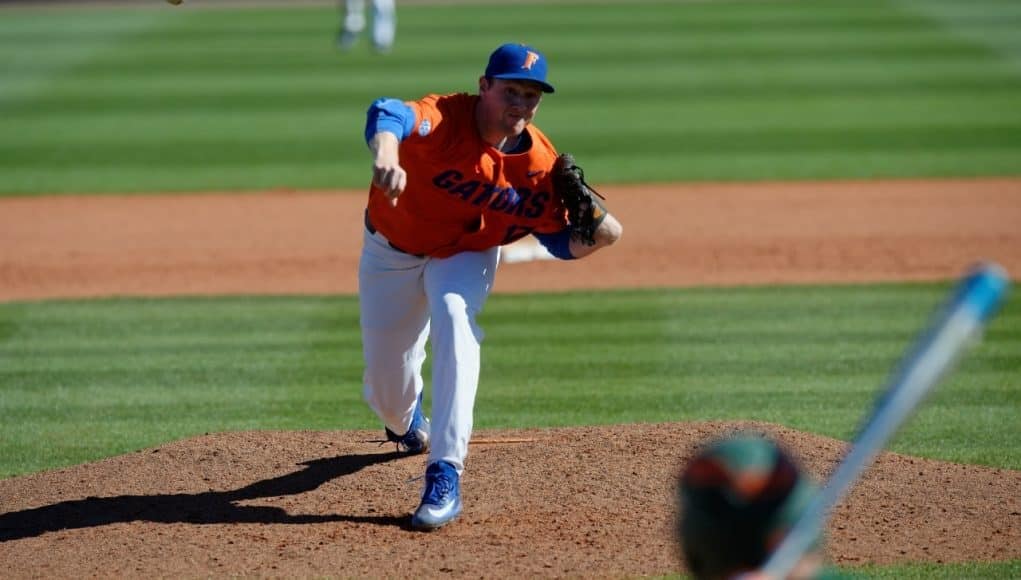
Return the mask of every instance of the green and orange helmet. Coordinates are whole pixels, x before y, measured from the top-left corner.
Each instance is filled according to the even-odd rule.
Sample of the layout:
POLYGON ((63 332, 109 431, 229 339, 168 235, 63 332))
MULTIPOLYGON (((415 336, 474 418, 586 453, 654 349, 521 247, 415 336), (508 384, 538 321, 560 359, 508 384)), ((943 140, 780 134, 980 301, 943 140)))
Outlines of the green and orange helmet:
POLYGON ((702 449, 684 468, 679 486, 680 516, 678 531, 683 556, 691 573, 697 578, 725 578, 740 572, 756 569, 764 563, 803 511, 815 490, 815 486, 802 471, 789 454, 769 439, 759 435, 742 434, 713 442, 702 449))

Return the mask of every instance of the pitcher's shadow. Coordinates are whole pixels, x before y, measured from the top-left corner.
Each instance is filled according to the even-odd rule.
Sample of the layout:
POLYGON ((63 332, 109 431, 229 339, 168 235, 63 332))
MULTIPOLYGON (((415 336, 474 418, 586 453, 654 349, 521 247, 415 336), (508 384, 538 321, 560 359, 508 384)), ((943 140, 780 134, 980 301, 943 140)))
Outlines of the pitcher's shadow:
POLYGON ((240 501, 259 498, 301 494, 315 489, 328 481, 355 473, 368 466, 393 460, 403 456, 396 452, 382 454, 350 455, 312 460, 301 464, 303 469, 278 477, 260 481, 236 490, 218 492, 142 495, 127 495, 104 498, 91 497, 79 500, 71 500, 41 507, 0 514, 0 542, 38 536, 46 532, 93 527, 123 522, 140 521, 201 524, 234 523, 302 524, 345 521, 397 527, 410 530, 410 516, 363 516, 334 514, 312 515, 292 515, 277 507, 235 505, 240 501))

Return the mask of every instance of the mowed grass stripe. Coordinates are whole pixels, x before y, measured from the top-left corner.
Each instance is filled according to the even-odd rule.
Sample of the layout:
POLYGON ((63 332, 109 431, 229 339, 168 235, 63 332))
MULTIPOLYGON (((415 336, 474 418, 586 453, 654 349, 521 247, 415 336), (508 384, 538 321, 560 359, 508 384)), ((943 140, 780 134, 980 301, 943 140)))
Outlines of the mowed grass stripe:
MULTIPOLYGON (((529 23, 530 39, 549 53, 559 93, 543 108, 539 121, 560 147, 586 159, 600 182, 701 179, 775 179, 1013 174, 1019 167, 1009 159, 1021 155, 1021 73, 994 48, 948 30, 944 23, 895 2, 833 3, 793 1, 640 5, 547 5, 538 24, 531 11, 505 6, 439 7, 410 6, 402 10, 397 50, 383 59, 363 49, 342 56, 332 46, 338 16, 334 8, 161 11, 156 25, 128 30, 106 49, 49 79, 42 91, 31 66, 5 68, 0 137, 0 162, 6 171, 0 193, 364 187, 363 117, 369 102, 380 95, 414 98, 431 91, 472 90, 485 57, 506 23, 529 23)), ((30 34, 0 23, 0 46, 40 47, 37 63, 58 62, 78 46, 98 43, 110 28, 102 21, 119 10, 35 11, 30 34)), ((961 16, 969 27, 997 31, 1016 25, 1017 13, 1004 2, 961 16)))
MULTIPOLYGON (((619 79, 628 85, 608 87, 595 94, 580 94, 571 97, 571 104, 605 106, 606 97, 626 98, 641 90, 642 103, 653 106, 672 104, 687 106, 724 98, 771 103, 779 99, 803 102, 855 97, 864 102, 895 97, 923 99, 972 97, 978 99, 1013 97, 1021 90, 1021 78, 973 63, 941 63, 937 71, 918 63, 889 64, 880 72, 871 64, 834 71, 831 63, 819 58, 814 67, 791 67, 781 79, 759 69, 744 75, 675 63, 667 67, 640 66, 620 73, 619 79)), ((24 118, 40 124, 53 117, 77 118, 86 113, 201 113, 207 111, 302 113, 308 106, 336 110, 338 98, 352 103, 345 112, 355 111, 354 102, 363 104, 357 112, 362 113, 376 97, 401 93, 382 93, 373 80, 344 74, 329 82, 303 71, 292 74, 252 75, 241 78, 227 78, 217 75, 154 79, 134 78, 117 75, 102 79, 63 80, 59 89, 26 103, 8 106, 13 122, 24 118), (77 108, 67 109, 67 101, 74 100, 77 108)), ((575 69, 562 75, 572 90, 595 90, 599 84, 596 67, 575 69)), ((439 74, 440 82, 447 76, 451 85, 465 85, 464 77, 439 74)), ((8 93, 20 93, 25 82, 12 81, 8 93)), ((428 89, 406 88, 415 95, 422 96, 428 89)), ((550 111, 549 116, 555 118, 564 114, 550 111)), ((808 117, 810 124, 820 119, 808 117)), ((647 114, 635 114, 639 120, 647 114)))
MULTIPOLYGON (((681 158, 669 151, 650 153, 644 151, 593 153, 586 155, 587 174, 601 184, 611 180, 634 183, 676 182, 679 168, 690 180, 814 180, 826 175, 866 179, 925 176, 950 178, 987 176, 991 174, 1014 175, 1018 170, 1018 152, 1013 148, 934 152, 929 150, 897 151, 888 149, 865 152, 802 151, 764 152, 724 157, 715 152, 697 152, 681 158)), ((152 167, 115 165, 86 167, 78 165, 67 171, 67 180, 55 182, 50 175, 36 168, 4 169, 4 177, 8 184, 25 184, 17 192, 54 193, 104 192, 147 193, 157 189, 192 192, 238 189, 242 183, 245 189, 292 189, 299 186, 329 189, 344 187, 361 190, 367 187, 365 152, 362 148, 347 153, 339 152, 337 158, 315 162, 291 158, 268 161, 182 166, 173 163, 174 151, 167 149, 166 161, 152 167), (300 173, 303 178, 299 181, 292 176, 300 173), (120 184, 113 190, 109 183, 120 184)), ((579 137, 559 140, 564 151, 574 151, 585 141, 579 137)))
MULTIPOLYGON (((702 66, 739 65, 743 67, 827 60, 856 61, 878 58, 910 59, 920 63, 957 59, 983 59, 989 53, 984 47, 960 41, 950 44, 945 35, 928 30, 916 40, 880 35, 845 33, 830 38, 827 31, 814 31, 810 34, 746 35, 735 37, 716 35, 703 38, 675 38, 676 32, 644 33, 640 44, 632 45, 624 52, 602 46, 584 46, 596 31, 575 32, 579 40, 577 48, 572 45, 570 37, 562 38, 558 56, 576 65, 635 66, 662 66, 685 61, 702 66)), ((272 46, 246 46, 251 37, 220 47, 186 43, 178 49, 168 44, 173 41, 159 36, 137 45, 133 53, 113 55, 109 58, 78 67, 76 74, 83 78, 98 76, 145 75, 156 68, 168 75, 230 73, 248 70, 271 70, 276 67, 301 66, 301 72, 320 74, 337 72, 370 73, 379 68, 377 60, 346 63, 343 67, 334 53, 324 53, 321 40, 312 43, 300 42, 277 49, 272 46)), ((398 72, 412 72, 421 67, 463 66, 465 57, 433 45, 430 50, 417 51, 386 68, 398 72)), ((70 45, 60 50, 48 47, 34 58, 41 60, 48 54, 56 60, 75 48, 70 45)), ((0 43, 0 47, 16 48, 16 42, 0 43)))
MULTIPOLYGON (((765 48, 767 57, 797 49, 833 49, 858 53, 884 53, 897 48, 919 53, 921 48, 970 52, 981 47, 965 39, 948 43, 945 31, 929 19, 908 15, 895 22, 887 15, 884 20, 861 21, 847 20, 819 25, 791 22, 782 28, 756 23, 741 28, 700 30, 686 29, 688 7, 668 7, 678 18, 643 22, 632 13, 601 25, 574 23, 570 30, 557 30, 557 53, 563 56, 608 56, 621 59, 630 54, 647 54, 664 58, 670 55, 655 54, 656 44, 667 44, 685 54, 726 55, 744 53, 751 48, 765 48), (608 42, 593 46, 581 42, 594 33, 606 33, 608 42), (645 32, 640 38, 624 39, 617 33, 640 28, 645 32), (620 55, 610 49, 625 45, 630 50, 620 55)), ((207 23, 230 17, 235 13, 219 12, 189 21, 189 27, 177 26, 182 20, 174 20, 157 35, 136 36, 132 43, 141 53, 110 54, 107 63, 141 63, 143 55, 155 58, 161 66, 184 62, 208 49, 210 59, 234 58, 249 54, 258 57, 257 62, 276 57, 289 62, 298 59, 312 63, 328 61, 329 56, 306 50, 321 45, 323 31, 332 28, 321 21, 302 17, 310 25, 302 30, 289 30, 276 21, 270 26, 281 35, 261 43, 252 43, 252 22, 243 29, 227 31, 210 28, 207 23), (169 45, 167 40, 189 41, 169 45), (175 48, 181 59, 174 60, 175 48)), ((73 34, 62 28, 51 28, 47 43, 35 54, 40 58, 69 51, 83 41, 102 41, 118 30, 98 30, 92 35, 73 34)), ((454 21, 445 27, 434 18, 433 9, 412 8, 412 15, 400 22, 409 26, 408 36, 414 40, 464 28, 465 22, 454 21)), ((420 60, 433 57, 464 63, 464 59, 458 59, 444 47, 454 41, 449 38, 438 38, 436 42, 426 43, 411 56, 420 60)), ((985 21, 969 22, 968 26, 984 26, 992 32, 1008 32, 1021 23, 1021 19, 1003 18, 993 11, 985 21)), ((0 48, 12 48, 34 40, 42 33, 7 29, 0 33, 0 48)), ((605 12, 611 8, 604 4, 596 12, 605 12)))
MULTIPOLYGON (((480 427, 546 426, 717 419, 758 419, 847 439, 894 364, 921 329, 930 311, 947 292, 944 284, 886 286, 758 288, 588 293, 579 295, 493 296, 480 320, 487 333, 476 421, 480 427)), ((356 299, 349 297, 267 297, 146 300, 65 301, 0 304, 0 472, 7 475, 89 460, 204 432, 240 429, 326 429, 375 428, 377 422, 361 399, 361 356, 356 299)), ((1021 469, 1015 450, 1021 442, 1020 399, 1014 387, 1021 363, 1014 354, 1021 348, 1021 307, 1011 303, 994 323, 981 345, 893 447, 900 452, 1021 469)))
MULTIPOLYGON (((289 142, 262 139, 251 149, 241 147, 236 139, 184 140, 180 141, 168 140, 151 144, 114 143, 110 144, 64 144, 58 152, 45 145, 0 146, 0 167, 45 168, 56 159, 64 167, 94 167, 105 163, 119 167, 147 167, 165 164, 177 166, 209 166, 224 163, 233 164, 273 162, 289 159, 328 163, 337 159, 335 148, 340 139, 334 135, 316 138, 308 137, 289 142)), ((881 151, 995 150, 1012 148, 1021 132, 1021 125, 1016 126, 975 128, 902 128, 888 131, 867 129, 777 130, 689 132, 685 143, 673 145, 673 153, 683 156, 702 153, 733 154, 755 153, 767 146, 773 153, 881 151)), ((591 152, 611 155, 619 149, 637 150, 651 142, 667 142, 658 131, 652 130, 619 135, 612 141, 590 146, 591 152)))
MULTIPOLYGON (((997 151, 979 150, 969 155, 956 152, 940 155, 927 151, 903 152, 878 151, 865 155, 847 153, 815 152, 762 153, 738 158, 721 158, 717 153, 702 153, 681 160, 667 153, 651 157, 640 152, 624 156, 615 154, 587 156, 586 165, 596 168, 613 165, 615 178, 623 182, 642 183, 674 183, 676 174, 663 168, 664 163, 683 164, 689 179, 745 181, 767 179, 818 179, 821 170, 830 170, 847 178, 871 179, 897 177, 913 178, 919 175, 950 178, 986 176, 990 174, 1011 174, 1017 171, 1018 153, 1012 148, 997 151)), ((105 186, 113 180, 123 180, 122 193, 149 193, 155 183, 172 190, 193 192, 236 189, 241 182, 254 189, 292 189, 296 182, 289 176, 302 171, 306 183, 326 188, 345 187, 364 190, 367 180, 338 181, 338 173, 362 173, 366 164, 362 154, 352 154, 335 160, 310 163, 299 160, 265 162, 255 166, 249 164, 194 166, 183 170, 181 166, 157 167, 77 167, 72 173, 74 181, 56 185, 34 168, 5 171, 5 179, 27 184, 40 193, 76 193, 84 191, 109 191, 105 186)), ((577 150, 567 141, 565 150, 577 150)))
MULTIPOLYGON (((1021 112, 1011 91, 996 93, 997 85, 991 85, 988 92, 978 99, 973 107, 961 110, 959 98, 943 94, 870 96, 866 108, 860 95, 841 93, 825 100, 792 96, 784 102, 751 100, 739 96, 741 88, 734 85, 732 97, 692 99, 680 110, 674 101, 645 102, 643 117, 633 118, 628 130, 635 132, 661 131, 664 115, 680 119, 688 133, 720 131, 754 131, 762 129, 790 129, 790 121, 781 114, 796 103, 804 112, 803 129, 880 129, 906 126, 971 128, 981 130, 1021 125, 1021 112)), ((331 138, 361 144, 362 134, 338 134, 338 130, 364 123, 364 110, 336 109, 328 104, 329 96, 325 94, 310 99, 300 112, 275 108, 271 98, 262 104, 261 125, 251 125, 243 115, 225 119, 215 102, 226 102, 223 96, 208 96, 207 110, 184 110, 175 99, 174 109, 134 112, 121 111, 85 116, 68 113, 6 120, 6 127, 22 135, 21 145, 52 145, 52 132, 63 131, 61 142, 68 145, 129 143, 142 145, 173 141, 179 143, 221 141, 225 134, 210 127, 219 128, 232 138, 245 141, 262 139, 268 134, 293 140, 304 138, 331 138), (115 133, 108 130, 114 120, 122 124, 115 133)), ((573 103, 554 118, 543 118, 542 127, 552 134, 603 136, 604 126, 589 121, 603 112, 602 104, 573 103)))
MULTIPOLYGON (((899 150, 849 151, 797 151, 763 152, 733 156, 722 156, 715 152, 698 152, 681 157, 670 152, 646 153, 640 150, 622 155, 618 152, 594 153, 586 156, 586 165, 594 168, 588 175, 610 173, 611 166, 613 178, 622 182, 637 183, 654 182, 675 183, 677 166, 682 167, 687 179, 711 181, 798 180, 815 180, 826 176, 863 179, 932 177, 936 178, 981 177, 991 175, 1014 175, 1018 173, 1019 154, 1015 145, 1007 148, 964 151, 899 150), (664 164, 670 164, 674 170, 664 169, 664 164)), ((561 140, 563 150, 576 150, 582 139, 561 140)))

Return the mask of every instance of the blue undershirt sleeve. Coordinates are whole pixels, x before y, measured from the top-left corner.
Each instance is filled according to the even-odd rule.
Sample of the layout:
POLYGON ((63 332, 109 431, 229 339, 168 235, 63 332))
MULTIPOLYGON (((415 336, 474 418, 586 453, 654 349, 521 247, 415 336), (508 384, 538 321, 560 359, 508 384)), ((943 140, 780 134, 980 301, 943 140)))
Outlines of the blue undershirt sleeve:
POLYGON ((409 106, 402 101, 392 98, 380 98, 373 102, 368 109, 365 130, 365 139, 367 144, 376 133, 384 131, 395 134, 402 141, 413 133, 415 122, 415 113, 409 106))
POLYGON ((549 234, 535 233, 533 234, 546 249, 554 256, 559 259, 566 260, 571 260, 576 258, 570 253, 570 245, 571 233, 569 227, 558 232, 549 234))

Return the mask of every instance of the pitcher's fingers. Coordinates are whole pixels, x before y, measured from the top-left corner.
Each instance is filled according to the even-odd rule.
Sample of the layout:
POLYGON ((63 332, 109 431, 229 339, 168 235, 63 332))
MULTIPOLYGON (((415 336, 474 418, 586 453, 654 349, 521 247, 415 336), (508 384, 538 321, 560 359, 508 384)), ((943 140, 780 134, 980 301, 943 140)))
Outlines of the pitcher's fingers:
POLYGON ((396 173, 395 178, 395 196, 401 194, 404 190, 407 184, 407 174, 403 169, 399 169, 396 173))
POLYGON ((386 176, 385 187, 383 187, 389 197, 395 198, 402 193, 406 186, 407 180, 406 172, 402 169, 398 167, 388 171, 386 176))

